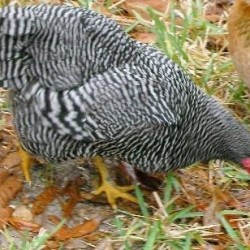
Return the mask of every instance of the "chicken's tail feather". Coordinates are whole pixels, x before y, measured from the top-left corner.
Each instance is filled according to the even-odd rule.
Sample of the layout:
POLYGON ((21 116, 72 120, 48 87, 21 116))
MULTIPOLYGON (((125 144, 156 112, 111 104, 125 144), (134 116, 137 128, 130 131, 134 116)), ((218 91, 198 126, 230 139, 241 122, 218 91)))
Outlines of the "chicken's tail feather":
POLYGON ((27 9, 14 6, 9 6, 0 10, 0 87, 6 88, 19 89, 24 85, 22 84, 31 80, 32 76, 28 72, 28 68, 31 61, 31 57, 24 52, 24 45, 29 41, 31 37, 37 30, 38 26, 33 25, 34 19, 34 13, 33 13, 27 9))

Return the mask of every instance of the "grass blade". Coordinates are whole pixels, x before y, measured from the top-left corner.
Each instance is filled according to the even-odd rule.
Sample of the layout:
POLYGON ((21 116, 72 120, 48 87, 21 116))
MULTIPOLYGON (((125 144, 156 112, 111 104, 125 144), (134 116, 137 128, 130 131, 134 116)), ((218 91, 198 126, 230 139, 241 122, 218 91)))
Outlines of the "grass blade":
POLYGON ((145 218, 146 219, 148 220, 150 215, 148 210, 147 205, 143 197, 143 195, 138 185, 135 185, 135 191, 138 201, 142 214, 145 218))
POLYGON ((160 227, 161 223, 158 219, 157 221, 154 221, 152 226, 151 226, 150 230, 148 234, 148 238, 146 243, 145 244, 143 248, 143 250, 152 250, 154 247, 154 245, 157 239, 157 237, 160 231, 160 227))

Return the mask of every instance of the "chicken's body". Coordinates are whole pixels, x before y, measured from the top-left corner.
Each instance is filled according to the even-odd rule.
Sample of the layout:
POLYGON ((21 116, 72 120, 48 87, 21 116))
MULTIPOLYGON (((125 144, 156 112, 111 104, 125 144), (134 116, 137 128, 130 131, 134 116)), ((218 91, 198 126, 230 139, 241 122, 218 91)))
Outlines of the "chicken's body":
POLYGON ((198 161, 207 161, 211 159, 223 159, 245 164, 247 168, 250 155, 250 133, 237 120, 216 101, 194 85, 182 70, 166 56, 152 47, 138 43, 127 36, 116 23, 90 10, 61 6, 50 7, 44 5, 24 8, 8 7, 1 10, 0 37, 1 80, 3 86, 12 90, 12 95, 15 127, 24 148, 32 154, 41 156, 50 161, 58 161, 79 157, 106 156, 125 161, 144 172, 161 172, 187 166, 198 161))
POLYGON ((231 10, 228 20, 229 44, 229 48, 232 59, 239 75, 250 89, 250 0, 236 0, 234 5, 231 10))

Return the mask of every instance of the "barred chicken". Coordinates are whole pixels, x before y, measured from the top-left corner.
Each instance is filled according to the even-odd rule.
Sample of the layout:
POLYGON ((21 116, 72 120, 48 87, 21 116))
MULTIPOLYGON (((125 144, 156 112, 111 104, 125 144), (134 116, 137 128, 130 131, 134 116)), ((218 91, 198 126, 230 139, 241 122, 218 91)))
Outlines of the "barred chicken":
POLYGON ((250 132, 213 98, 207 95, 193 83, 183 70, 161 52, 154 48, 131 39, 114 21, 90 10, 66 6, 57 6, 39 5, 28 7, 9 6, 0 10, 0 86, 10 90, 14 117, 14 124, 22 146, 30 154, 40 156, 48 161, 55 162, 81 157, 94 157, 94 161, 102 173, 102 185, 95 193, 106 192, 110 203, 115 208, 115 200, 118 196, 135 202, 134 197, 126 192, 131 188, 112 186, 107 181, 107 174, 104 169, 102 157, 110 157, 124 162, 145 173, 166 172, 171 169, 182 168, 199 161, 207 161, 213 159, 222 159, 241 164, 250 171, 250 132))

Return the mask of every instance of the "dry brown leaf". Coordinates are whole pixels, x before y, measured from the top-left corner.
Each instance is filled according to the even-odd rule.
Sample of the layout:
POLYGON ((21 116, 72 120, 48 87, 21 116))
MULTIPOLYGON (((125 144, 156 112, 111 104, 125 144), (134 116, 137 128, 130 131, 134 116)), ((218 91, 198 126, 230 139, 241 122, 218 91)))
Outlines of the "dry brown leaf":
POLYGON ((38 233, 41 227, 41 225, 37 224, 37 223, 24 220, 23 220, 16 218, 13 217, 9 219, 9 223, 18 230, 22 230, 29 231, 34 233, 38 233))
POLYGON ((53 237, 57 239, 62 241, 67 240, 71 238, 78 238, 84 236, 93 232, 97 229, 102 221, 103 220, 99 217, 97 217, 90 220, 89 220, 82 224, 80 224, 72 228, 64 227, 62 227, 59 231, 55 233, 53 237))
POLYGON ((9 220, 13 212, 13 209, 10 207, 0 207, 0 229, 9 222, 9 220))
POLYGON ((224 216, 225 218, 228 222, 232 228, 235 228, 239 229, 239 221, 236 219, 239 219, 240 216, 232 214, 225 214, 224 216))
POLYGON ((46 208, 59 194, 59 190, 55 186, 51 186, 47 188, 41 193, 41 194, 36 197, 36 199, 33 204, 32 210, 32 214, 37 215, 43 213, 46 208))
POLYGON ((8 154, 7 155, 2 161, 1 164, 2 168, 3 167, 7 169, 17 166, 21 164, 21 161, 20 156, 18 152, 12 152, 8 154))
POLYGON ((22 186, 22 184, 20 180, 19 180, 17 176, 10 174, 12 175, 7 176, 7 177, 2 183, 0 186, 0 207, 4 207, 8 205, 9 201, 13 199, 17 193, 21 190, 22 186))
POLYGON ((48 215, 48 220, 53 223, 55 224, 59 224, 61 221, 57 216, 53 215, 48 215))
POLYGON ((63 204, 63 207, 64 217, 69 217, 72 213, 76 204, 81 200, 82 200, 80 189, 83 183, 83 179, 81 177, 77 177, 77 178, 71 181, 69 181, 63 191, 63 194, 67 194, 70 198, 68 199, 66 203, 63 204))
POLYGON ((169 4, 169 0, 160 0, 154 1, 156 0, 126 0, 120 5, 119 6, 126 10, 131 16, 134 16, 134 12, 132 11, 135 11, 140 14, 143 18, 147 20, 151 20, 151 19, 148 14, 146 8, 149 7, 150 7, 162 13, 165 13, 168 8, 169 4))
POLYGON ((7 171, 1 171, 0 174, 0 185, 2 185, 2 184, 7 178, 11 173, 7 171))

